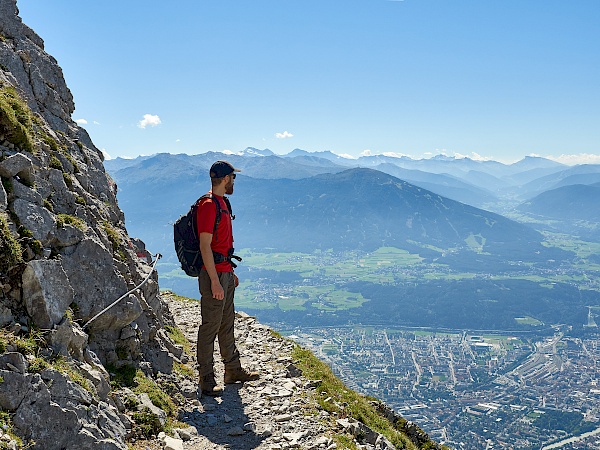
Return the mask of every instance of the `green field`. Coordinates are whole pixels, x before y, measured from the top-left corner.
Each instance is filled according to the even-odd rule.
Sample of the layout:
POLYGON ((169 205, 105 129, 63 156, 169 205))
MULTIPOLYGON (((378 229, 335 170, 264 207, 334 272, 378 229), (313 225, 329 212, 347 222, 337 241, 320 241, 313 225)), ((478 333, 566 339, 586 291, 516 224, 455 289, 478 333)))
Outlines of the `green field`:
MULTIPOLYGON (((418 255, 399 248, 384 247, 372 252, 347 252, 315 251, 311 253, 289 252, 261 252, 248 249, 239 250, 238 254, 243 258, 240 289, 236 292, 236 303, 240 309, 262 310, 301 311, 309 309, 317 309, 323 313, 355 309, 360 307, 368 301, 362 294, 345 290, 345 284, 361 282, 385 286, 397 286, 411 283, 445 281, 452 282, 478 279, 495 281, 514 280, 529 281, 552 291, 557 283, 576 285, 582 290, 600 290, 600 264, 594 264, 586 259, 600 255, 600 244, 569 239, 563 235, 546 233, 545 245, 557 247, 573 252, 574 256, 572 260, 561 262, 561 270, 549 270, 529 264, 522 264, 522 270, 508 274, 498 274, 456 271, 443 264, 428 262, 418 255)), ((176 283, 186 283, 193 293, 197 288, 175 263, 159 263, 161 283, 177 292, 176 283)), ((524 326, 541 326, 542 322, 531 317, 516 317, 515 322, 524 326)), ((469 236, 469 244, 475 252, 480 252, 484 244, 480 236, 469 236)), ((482 302, 496 302, 491 298, 482 302)))

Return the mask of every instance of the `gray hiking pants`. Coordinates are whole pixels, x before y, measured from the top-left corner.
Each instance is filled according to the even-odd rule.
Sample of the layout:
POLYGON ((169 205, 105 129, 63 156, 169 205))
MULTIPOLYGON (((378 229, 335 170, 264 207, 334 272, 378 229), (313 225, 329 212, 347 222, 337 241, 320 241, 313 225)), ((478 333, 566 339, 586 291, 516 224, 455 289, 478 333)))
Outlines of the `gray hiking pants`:
POLYGON ((201 310, 202 322, 198 330, 197 353, 198 368, 200 377, 213 373, 214 369, 213 355, 215 338, 218 336, 219 347, 221 356, 226 370, 234 369, 241 367, 240 356, 235 344, 234 331, 235 312, 234 307, 234 296, 235 288, 233 272, 218 272, 219 279, 224 291, 224 300, 214 299, 212 295, 211 282, 207 272, 203 269, 198 278, 201 297, 201 310))

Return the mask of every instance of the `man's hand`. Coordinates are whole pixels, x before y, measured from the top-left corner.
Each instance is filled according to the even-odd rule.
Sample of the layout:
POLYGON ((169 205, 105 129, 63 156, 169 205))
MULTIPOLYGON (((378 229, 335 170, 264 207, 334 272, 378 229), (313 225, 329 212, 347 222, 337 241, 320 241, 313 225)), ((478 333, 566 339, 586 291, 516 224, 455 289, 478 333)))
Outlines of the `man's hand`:
POLYGON ((215 280, 211 280, 211 288, 212 294, 214 299, 221 300, 225 299, 224 298, 224 290, 218 278, 215 280))
POLYGON ((234 286, 237 288, 239 285, 239 280, 236 274, 235 273, 233 274, 234 278, 234 286))

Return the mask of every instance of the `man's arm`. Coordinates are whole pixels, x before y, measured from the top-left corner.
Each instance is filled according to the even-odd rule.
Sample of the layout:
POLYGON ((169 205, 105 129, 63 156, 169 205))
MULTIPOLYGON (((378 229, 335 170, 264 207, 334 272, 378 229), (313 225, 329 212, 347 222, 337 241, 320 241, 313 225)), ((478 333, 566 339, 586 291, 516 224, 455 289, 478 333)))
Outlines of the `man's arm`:
POLYGON ((211 289, 213 298, 220 300, 224 300, 224 290, 220 283, 218 275, 215 266, 213 253, 211 248, 211 244, 213 235, 210 233, 202 232, 200 235, 200 249, 204 265, 211 280, 211 289))

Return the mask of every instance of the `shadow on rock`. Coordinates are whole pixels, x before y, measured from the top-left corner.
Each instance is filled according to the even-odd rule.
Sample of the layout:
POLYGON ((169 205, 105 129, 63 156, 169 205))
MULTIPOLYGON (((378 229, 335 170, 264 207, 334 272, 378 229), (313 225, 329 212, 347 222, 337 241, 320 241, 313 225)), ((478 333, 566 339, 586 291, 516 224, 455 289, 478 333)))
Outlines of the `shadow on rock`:
POLYGON ((250 420, 244 411, 244 405, 239 392, 243 385, 239 384, 226 385, 222 397, 214 397, 202 396, 199 406, 190 411, 185 412, 181 420, 196 429, 199 435, 218 445, 226 445, 230 448, 238 450, 253 449, 257 448, 264 439, 268 436, 268 432, 257 430, 256 424, 250 420))

